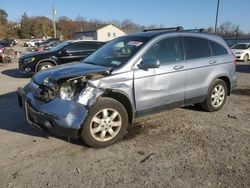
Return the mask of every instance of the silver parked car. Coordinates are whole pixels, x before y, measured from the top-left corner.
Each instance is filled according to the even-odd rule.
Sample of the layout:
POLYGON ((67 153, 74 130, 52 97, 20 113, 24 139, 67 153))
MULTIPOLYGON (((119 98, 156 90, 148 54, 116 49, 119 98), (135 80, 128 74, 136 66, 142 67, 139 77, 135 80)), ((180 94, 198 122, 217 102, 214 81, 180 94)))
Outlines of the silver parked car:
POLYGON ((210 112, 220 110, 225 103, 227 97, 236 85, 235 60, 230 50, 222 38, 216 35, 193 31, 186 31, 179 28, 163 29, 132 34, 114 39, 81 62, 75 62, 59 66, 35 74, 26 86, 18 89, 20 105, 24 108, 27 122, 36 127, 48 130, 56 134, 72 137, 81 137, 85 143, 92 147, 104 147, 112 144, 123 137, 129 124, 132 124, 136 117, 165 110, 171 108, 184 106, 192 104, 200 104, 205 110, 210 112))

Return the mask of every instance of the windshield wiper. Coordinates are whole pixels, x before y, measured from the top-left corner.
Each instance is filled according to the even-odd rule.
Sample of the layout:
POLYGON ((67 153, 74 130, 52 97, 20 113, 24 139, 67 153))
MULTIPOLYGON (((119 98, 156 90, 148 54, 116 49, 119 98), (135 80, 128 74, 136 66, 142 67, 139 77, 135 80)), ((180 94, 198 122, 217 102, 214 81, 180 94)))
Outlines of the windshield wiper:
POLYGON ((86 61, 85 63, 83 60, 83 63, 95 65, 99 65, 93 62, 86 61))

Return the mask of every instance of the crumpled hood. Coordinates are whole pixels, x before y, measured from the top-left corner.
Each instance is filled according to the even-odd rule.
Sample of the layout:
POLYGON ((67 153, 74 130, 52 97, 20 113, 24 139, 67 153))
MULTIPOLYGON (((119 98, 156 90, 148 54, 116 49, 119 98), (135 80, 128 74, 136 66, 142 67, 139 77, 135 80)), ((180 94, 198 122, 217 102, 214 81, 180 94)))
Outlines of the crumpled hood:
POLYGON ((40 85, 43 85, 44 81, 45 78, 50 77, 50 79, 56 82, 57 81, 61 79, 74 78, 72 77, 84 76, 96 73, 105 73, 109 74, 111 72, 112 68, 110 67, 104 67, 102 66, 85 63, 79 62, 72 62, 74 63, 70 63, 62 65, 57 66, 47 70, 36 73, 32 78, 32 80, 36 83, 40 85))

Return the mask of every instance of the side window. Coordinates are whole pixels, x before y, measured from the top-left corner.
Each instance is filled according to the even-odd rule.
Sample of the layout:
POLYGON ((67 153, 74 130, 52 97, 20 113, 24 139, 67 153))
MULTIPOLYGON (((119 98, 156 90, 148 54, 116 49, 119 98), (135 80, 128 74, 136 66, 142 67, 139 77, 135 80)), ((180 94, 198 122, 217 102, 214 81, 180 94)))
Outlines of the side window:
POLYGON ((96 50, 98 47, 99 46, 95 43, 89 43, 85 42, 83 43, 79 42, 75 42, 77 43, 73 43, 66 47, 66 49, 70 52, 77 51, 92 50, 96 50))
POLYGON ((171 38, 166 38, 162 40, 157 42, 151 46, 149 50, 144 54, 142 58, 143 60, 148 59, 157 59, 159 60, 161 64, 166 64, 171 62, 175 62, 182 61, 183 59, 183 52, 181 42, 179 37, 173 37, 171 38))
POLYGON ((64 48, 70 52, 77 51, 76 48, 77 50, 77 43, 70 43, 69 45, 64 48))
POLYGON ((185 53, 186 60, 201 58, 210 57, 211 55, 211 54, 208 42, 206 39, 195 37, 184 37, 183 39, 184 43, 185 53))
POLYGON ((81 45, 79 50, 96 50, 98 48, 98 44, 96 43, 80 43, 80 45, 81 45))
POLYGON ((228 54, 227 50, 222 46, 219 44, 215 42, 211 41, 209 41, 212 51, 212 55, 215 56, 228 54))

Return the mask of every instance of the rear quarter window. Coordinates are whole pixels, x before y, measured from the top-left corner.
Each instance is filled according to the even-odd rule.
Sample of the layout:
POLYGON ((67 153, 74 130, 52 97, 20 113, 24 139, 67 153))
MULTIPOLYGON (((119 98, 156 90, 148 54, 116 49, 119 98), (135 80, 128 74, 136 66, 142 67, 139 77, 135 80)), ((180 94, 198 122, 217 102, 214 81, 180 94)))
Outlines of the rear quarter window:
POLYGON ((211 55, 211 54, 208 41, 206 39, 195 37, 184 37, 183 39, 184 43, 185 55, 185 59, 188 60, 202 58, 210 57, 211 55))
POLYGON ((212 52, 212 56, 216 56, 228 54, 228 52, 226 48, 219 44, 213 41, 209 41, 211 48, 212 52))

